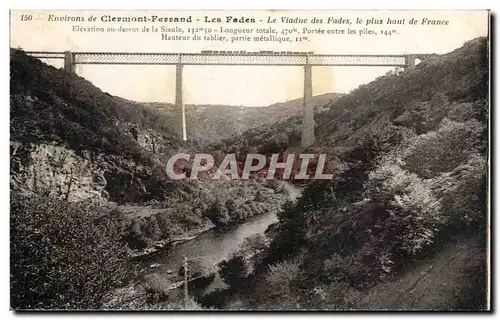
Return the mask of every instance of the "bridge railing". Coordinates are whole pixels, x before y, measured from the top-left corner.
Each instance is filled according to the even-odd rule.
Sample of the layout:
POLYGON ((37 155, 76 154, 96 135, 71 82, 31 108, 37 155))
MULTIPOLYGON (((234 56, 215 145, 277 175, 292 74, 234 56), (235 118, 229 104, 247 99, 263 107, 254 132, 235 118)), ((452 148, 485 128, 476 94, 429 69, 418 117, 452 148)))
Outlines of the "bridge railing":
POLYGON ((33 51, 29 51, 24 53, 34 57, 41 59, 65 59, 65 53, 63 52, 49 52, 33 51))
POLYGON ((146 65, 174 65, 178 64, 187 65, 265 65, 274 66, 302 66, 306 65, 317 66, 406 66, 410 65, 408 55, 333 55, 311 54, 267 54, 245 53, 142 53, 94 52, 25 52, 28 54, 41 59, 71 59, 70 63, 74 65, 79 64, 99 64, 146 65))

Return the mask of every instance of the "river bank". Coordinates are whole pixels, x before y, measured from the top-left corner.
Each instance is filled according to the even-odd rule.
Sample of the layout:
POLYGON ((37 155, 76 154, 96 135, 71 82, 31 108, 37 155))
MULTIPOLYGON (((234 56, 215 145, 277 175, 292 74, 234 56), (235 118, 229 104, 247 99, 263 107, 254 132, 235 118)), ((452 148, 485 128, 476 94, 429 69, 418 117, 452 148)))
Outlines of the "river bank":
MULTIPOLYGON (((176 235, 170 239, 162 239, 154 241, 145 248, 131 250, 130 256, 134 259, 138 259, 145 258, 149 256, 155 256, 162 251, 174 249, 177 246, 189 241, 191 241, 212 230, 215 233, 224 233, 233 229, 237 229, 239 225, 256 220, 259 220, 258 216, 254 216, 238 221, 233 221, 227 224, 222 227, 218 227, 213 223, 207 219, 201 226, 176 235)), ((282 187, 286 189, 283 194, 287 194, 289 200, 294 201, 301 195, 301 188, 285 182, 281 182, 282 187)), ((138 207, 133 208, 134 215, 139 216, 155 215, 154 211, 158 211, 158 209, 146 209, 138 207), (147 211, 147 213, 139 213, 142 211, 147 211)), ((276 214, 280 209, 285 200, 284 200, 276 204, 276 207, 259 216, 264 216, 270 213, 276 214)), ((126 213, 130 215, 132 213, 126 213)))
MULTIPOLYGON (((175 244, 159 248, 148 254, 139 255, 134 258, 141 270, 139 277, 127 287, 120 289, 113 293, 106 304, 107 308, 123 308, 123 304, 131 308, 139 301, 144 301, 150 287, 155 288, 175 301, 183 298, 177 296, 181 290, 174 290, 182 285, 183 280, 179 273, 179 268, 183 265, 184 257, 188 258, 190 262, 196 261, 197 268, 203 270, 196 278, 189 281, 207 279, 203 286, 209 286, 211 291, 225 285, 218 277, 215 265, 239 250, 242 243, 249 237, 256 234, 264 235, 265 230, 272 224, 278 221, 277 214, 281 207, 277 207, 273 210, 269 211, 262 215, 249 218, 242 223, 223 230, 217 230, 213 227, 193 235, 181 239, 175 244)), ((294 201, 301 193, 301 188, 287 184, 288 192, 288 199, 294 201)), ((197 290, 195 284, 190 284, 190 289, 197 290)))
POLYGON ((211 226, 203 229, 191 231, 182 236, 174 238, 170 240, 166 240, 164 239, 153 242, 151 246, 146 248, 142 250, 132 250, 129 256, 133 259, 136 259, 157 253, 162 250, 164 250, 175 247, 177 245, 195 239, 202 234, 211 230, 215 227, 211 226))
MULTIPOLYGON (((145 263, 144 268, 148 264, 159 263, 163 265, 167 259, 176 261, 179 267, 185 254, 187 257, 198 258, 207 257, 209 261, 213 262, 212 265, 220 261, 213 261, 214 254, 220 256, 214 252, 220 251, 222 257, 231 253, 249 236, 256 234, 263 234, 268 226, 278 221, 276 213, 282 208, 278 206, 261 215, 250 217, 246 219, 239 224, 234 223, 223 228, 216 228, 214 224, 202 230, 192 231, 187 233, 183 236, 176 238, 178 241, 173 241, 158 248, 148 254, 137 255, 137 258, 145 263), (196 247, 200 249, 193 249, 196 247)), ((295 201, 301 194, 302 188, 286 183, 282 183, 287 190, 288 200, 295 201)))

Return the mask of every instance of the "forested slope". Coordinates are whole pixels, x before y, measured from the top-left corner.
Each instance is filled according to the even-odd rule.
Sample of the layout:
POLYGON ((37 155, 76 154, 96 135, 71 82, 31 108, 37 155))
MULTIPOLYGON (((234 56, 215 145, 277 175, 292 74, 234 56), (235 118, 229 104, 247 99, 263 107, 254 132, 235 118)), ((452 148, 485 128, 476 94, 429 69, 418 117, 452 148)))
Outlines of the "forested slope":
MULTIPOLYGON (((279 222, 267 230, 272 244, 256 263, 254 274, 241 276, 248 281, 245 288, 233 289, 240 294, 226 307, 287 309, 304 308, 348 309, 353 308, 395 308, 389 297, 377 295, 382 301, 364 296, 384 287, 383 283, 394 281, 385 288, 393 288, 398 279, 413 279, 412 275, 402 278, 417 260, 429 265, 444 265, 440 258, 442 248, 446 247, 461 260, 451 270, 435 270, 432 275, 436 280, 435 286, 451 286, 439 304, 417 303, 401 300, 397 303, 421 309, 437 307, 442 309, 463 308, 485 308, 486 290, 487 181, 488 169, 488 71, 488 42, 484 37, 467 42, 463 47, 448 54, 434 57, 399 75, 387 75, 359 88, 330 104, 329 110, 316 115, 316 143, 306 151, 328 153, 335 173, 334 180, 310 182, 296 204, 287 204, 279 215, 279 222), (467 258, 456 250, 468 250, 480 253, 467 258)), ((295 124, 301 119, 291 119, 284 123, 248 132, 238 138, 226 141, 226 148, 243 147, 275 152, 282 151, 299 143, 295 124), (283 137, 272 143, 267 138, 283 137)), ((403 295, 402 299, 413 299, 411 295, 403 295)))

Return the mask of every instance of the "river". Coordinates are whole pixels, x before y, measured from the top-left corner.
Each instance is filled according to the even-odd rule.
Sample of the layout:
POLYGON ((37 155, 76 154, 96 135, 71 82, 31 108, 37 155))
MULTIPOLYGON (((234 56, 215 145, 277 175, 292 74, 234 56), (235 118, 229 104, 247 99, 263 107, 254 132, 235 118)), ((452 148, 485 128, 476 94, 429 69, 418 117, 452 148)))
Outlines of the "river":
MULTIPOLYGON (((196 238, 177 245, 172 248, 164 250, 142 259, 142 266, 148 269, 146 273, 154 272, 161 275, 166 274, 168 270, 172 270, 176 274, 178 269, 182 265, 184 257, 195 260, 210 270, 213 266, 238 250, 242 242, 248 237, 254 234, 264 234, 268 226, 278 221, 275 211, 254 217, 241 224, 222 232, 211 230, 201 234, 196 238), (158 266, 153 268, 150 266, 158 266)), ((300 188, 287 183, 286 187, 289 189, 290 198, 293 202, 302 193, 300 188)))

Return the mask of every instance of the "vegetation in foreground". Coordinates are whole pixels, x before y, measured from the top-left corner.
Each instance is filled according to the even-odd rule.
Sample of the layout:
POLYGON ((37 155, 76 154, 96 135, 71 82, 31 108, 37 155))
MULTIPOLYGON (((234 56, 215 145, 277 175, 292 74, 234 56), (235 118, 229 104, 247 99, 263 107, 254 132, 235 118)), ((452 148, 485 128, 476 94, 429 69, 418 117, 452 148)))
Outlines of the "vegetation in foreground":
POLYGON ((17 195, 11 198, 10 266, 11 274, 11 307, 17 310, 50 309, 93 309, 100 308, 104 296, 111 290, 119 286, 134 273, 134 267, 129 262, 126 248, 120 238, 119 230, 113 225, 99 222, 99 208, 90 203, 69 203, 63 200, 39 198, 20 199, 17 195))

